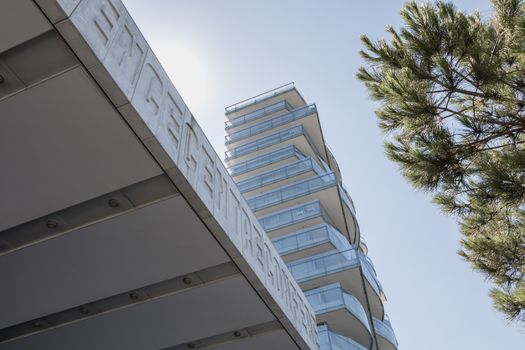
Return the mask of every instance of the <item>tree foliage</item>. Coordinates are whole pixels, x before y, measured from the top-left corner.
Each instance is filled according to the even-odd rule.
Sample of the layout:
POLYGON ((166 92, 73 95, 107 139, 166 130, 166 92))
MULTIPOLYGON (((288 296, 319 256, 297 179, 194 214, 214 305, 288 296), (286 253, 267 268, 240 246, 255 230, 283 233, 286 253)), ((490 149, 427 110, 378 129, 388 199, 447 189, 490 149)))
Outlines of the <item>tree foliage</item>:
POLYGON ((444 2, 422 3, 408 2, 400 12, 405 24, 398 30, 387 26, 389 38, 373 41, 364 34, 361 38, 364 48, 360 53, 367 64, 357 72, 357 78, 364 82, 372 98, 381 103, 376 112, 380 126, 388 136, 385 146, 388 157, 399 165, 403 174, 415 188, 432 193, 434 201, 447 213, 457 216, 462 234, 460 254, 495 284, 491 294, 496 308, 506 314, 509 319, 525 323, 525 74, 525 7, 522 0, 492 0, 494 11, 491 19, 483 19, 478 12, 469 14, 458 10, 453 4, 444 2))

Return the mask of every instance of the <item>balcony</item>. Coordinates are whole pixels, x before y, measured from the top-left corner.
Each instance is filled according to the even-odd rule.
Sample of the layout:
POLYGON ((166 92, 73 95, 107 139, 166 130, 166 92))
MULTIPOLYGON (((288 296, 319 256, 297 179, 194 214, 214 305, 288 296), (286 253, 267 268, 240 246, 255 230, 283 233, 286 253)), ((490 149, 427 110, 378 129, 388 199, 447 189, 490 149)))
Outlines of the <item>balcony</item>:
POLYGON ((318 328, 321 350, 366 350, 368 349, 353 340, 349 338, 336 333, 330 330, 327 325, 319 325, 318 328))
POLYGON ((336 174, 338 178, 339 182, 342 182, 341 172, 339 166, 335 157, 332 152, 331 148, 327 142, 325 142, 325 146, 327 154, 327 161, 330 167, 336 174))
POLYGON ((332 173, 327 173, 329 174, 320 175, 296 182, 290 185, 284 186, 274 190, 263 193, 257 196, 253 197, 247 199, 248 204, 253 211, 257 212, 263 209, 277 205, 296 198, 305 196, 322 190, 328 187, 334 187, 336 183, 335 175, 332 173))
POLYGON ((295 162, 287 164, 278 168, 272 169, 249 178, 238 182, 237 185, 240 191, 247 197, 254 195, 256 191, 260 192, 264 192, 286 184, 287 183, 323 174, 324 172, 316 162, 311 158, 306 158, 295 162))
POLYGON ((340 184, 338 187, 339 191, 339 195, 342 201, 343 205, 342 204, 344 214, 348 229, 350 238, 352 243, 355 244, 359 241, 360 232, 356 217, 356 213, 354 205, 352 200, 345 188, 345 187, 340 184))
POLYGON ((377 278, 376 270, 375 269, 370 258, 360 252, 358 252, 361 262, 363 275, 364 275, 367 282, 365 285, 367 292, 367 294, 372 297, 369 298, 370 306, 373 315, 377 317, 384 316, 384 304, 387 300, 385 295, 381 284, 377 278))
POLYGON ((225 159, 226 163, 231 165, 258 155, 260 150, 270 151, 292 144, 303 154, 314 158, 318 155, 318 151, 309 136, 304 126, 300 125, 296 125, 272 134, 267 135, 234 148, 226 151, 225 154, 225 159))
POLYGON ((365 288, 369 300, 372 316, 379 318, 383 318, 384 312, 383 303, 384 295, 381 286, 377 280, 374 273, 364 255, 360 253, 354 248, 344 251, 335 250, 292 262, 287 264, 294 277, 304 290, 308 290, 332 283, 341 282, 341 286, 347 291, 359 299, 362 305, 367 305, 367 298, 365 294, 365 288))
POLYGON ((228 172, 239 181, 248 177, 252 171, 259 169, 263 167, 273 168, 281 166, 284 164, 290 163, 304 158, 304 156, 297 148, 292 145, 288 145, 280 149, 266 153, 241 163, 238 163, 228 168, 228 172))
POLYGON ((351 212, 354 217, 356 217, 356 212, 355 207, 353 201, 350 196, 344 185, 339 185, 340 192, 341 198, 342 198, 344 203, 348 208, 351 212))
POLYGON ((257 123, 251 126, 235 132, 233 132, 225 136, 225 144, 228 145, 264 132, 306 117, 317 113, 316 105, 312 104, 310 105, 304 106, 274 117, 270 119, 257 123))
POLYGON ((340 282, 305 292, 306 295, 316 314, 318 322, 326 323, 335 331, 354 340, 360 344, 368 348, 372 345, 372 337, 368 318, 364 308, 360 302, 353 296, 345 292, 341 287, 340 282))
POLYGON ((263 93, 227 107, 225 109, 225 113, 228 119, 232 120, 243 114, 246 114, 258 109, 271 105, 280 100, 285 100, 294 108, 307 104, 304 99, 295 87, 293 82, 287 84, 263 93))
POLYGON ((227 161, 232 160, 251 153, 296 137, 300 136, 304 134, 304 128, 299 125, 282 131, 278 133, 270 135, 242 145, 233 149, 229 150, 225 152, 225 160, 227 161))
POLYGON ((238 131, 232 133, 226 136, 226 140, 225 144, 229 150, 263 137, 273 135, 290 127, 299 124, 303 126, 308 139, 312 144, 317 152, 326 160, 326 155, 322 133, 317 110, 315 105, 309 105, 298 108, 287 113, 275 116, 238 131))
MULTIPOLYGON (((374 278, 378 277, 374 266, 372 260, 368 256, 361 253, 358 253, 362 261, 362 262, 369 271, 373 274, 374 278)), ((381 290, 381 288, 378 289, 381 290)))
POLYGON ((284 100, 280 101, 275 103, 246 114, 240 116, 234 119, 229 120, 225 122, 225 129, 227 131, 252 122, 279 112, 288 111, 293 108, 284 100))
POLYGON ((292 261, 311 256, 336 249, 345 250, 350 248, 350 244, 343 235, 330 225, 325 223, 300 230, 272 240, 274 246, 278 252, 285 261, 292 261))
POLYGON ((389 319, 385 314, 383 322, 375 318, 373 320, 374 327, 377 335, 378 335, 377 339, 378 343, 378 350, 397 350, 398 346, 398 343, 394 332, 389 319))
MULTIPOLYGON (((291 206, 315 199, 319 199, 332 220, 335 227, 346 236, 347 232, 347 225, 337 187, 337 181, 334 173, 329 173, 318 176, 312 177, 289 184, 246 199, 250 207, 259 217, 285 208, 291 206)), ((352 235, 348 235, 353 239, 352 235)))
POLYGON ((336 183, 335 173, 326 174, 303 180, 259 195, 251 198, 247 198, 247 203, 254 212, 257 212, 263 209, 277 205, 296 198, 305 196, 319 191, 328 187, 333 187, 336 183))
POLYGON ((368 247, 366 243, 366 242, 363 237, 360 237, 359 247, 362 252, 366 255, 368 254, 368 247))
POLYGON ((321 204, 319 200, 315 200, 306 203, 302 203, 262 217, 258 217, 259 222, 266 232, 269 237, 278 237, 284 234, 302 229, 303 228, 324 223, 331 223, 331 221, 321 204))

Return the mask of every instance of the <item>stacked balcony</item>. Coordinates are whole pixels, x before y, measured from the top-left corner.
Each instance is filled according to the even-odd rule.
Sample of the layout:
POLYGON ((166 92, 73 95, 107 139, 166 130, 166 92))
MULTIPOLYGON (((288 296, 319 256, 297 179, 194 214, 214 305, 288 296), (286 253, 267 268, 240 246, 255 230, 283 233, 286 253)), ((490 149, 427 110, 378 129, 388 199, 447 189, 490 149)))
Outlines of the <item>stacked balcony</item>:
POLYGON ((324 140, 319 122, 318 110, 315 104, 307 104, 293 84, 289 84, 226 108, 226 146, 225 161, 231 174, 253 211, 312 305, 316 313, 322 349, 353 350, 373 349, 378 350, 397 349, 397 341, 383 307, 386 298, 372 262, 368 256, 368 247, 361 237, 354 204, 342 180, 339 165, 324 140))
POLYGON ((372 345, 373 340, 367 315, 360 301, 344 289, 339 282, 335 283, 307 291, 305 294, 316 313, 318 322, 323 323, 330 324, 331 329, 338 334, 345 336, 368 348, 372 345))
POLYGON ((355 341, 350 338, 341 335, 330 330, 326 324, 321 324, 318 328, 321 349, 326 350, 367 350, 367 348, 361 345, 355 341))
POLYGON ((378 335, 378 350, 398 350, 398 343, 394 332, 388 316, 386 314, 382 322, 380 319, 373 319, 374 326, 376 330, 376 334, 378 335))

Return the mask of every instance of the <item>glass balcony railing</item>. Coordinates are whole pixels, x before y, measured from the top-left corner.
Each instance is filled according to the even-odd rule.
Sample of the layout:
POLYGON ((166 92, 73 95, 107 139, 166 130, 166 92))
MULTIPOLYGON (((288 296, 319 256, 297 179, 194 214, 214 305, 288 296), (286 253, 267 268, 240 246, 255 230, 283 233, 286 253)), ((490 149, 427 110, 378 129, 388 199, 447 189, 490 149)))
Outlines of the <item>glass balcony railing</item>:
POLYGON ((360 261, 354 248, 343 252, 336 250, 310 257, 297 261, 288 264, 289 269, 296 280, 296 281, 300 282, 324 276, 350 268, 360 266, 360 261))
POLYGON ((320 341, 320 346, 321 350, 366 350, 368 349, 351 339, 331 331, 326 325, 319 325, 318 329, 320 341))
POLYGON ((370 258, 364 254, 360 252, 358 252, 362 265, 363 273, 365 277, 369 282, 372 287, 376 292, 382 299, 386 300, 382 286, 377 277, 376 271, 374 267, 370 258))
POLYGON ((387 315, 385 315, 384 320, 385 321, 378 320, 380 319, 373 318, 373 322, 376 333, 384 338, 397 348, 398 346, 398 342, 397 340, 389 319, 387 315))
POLYGON ((368 256, 361 253, 360 252, 360 256, 363 261, 364 265, 365 263, 368 269, 369 268, 371 272, 372 272, 374 276, 377 276, 377 274, 374 266, 372 260, 368 256))
POLYGON ((278 162, 283 160, 294 156, 301 160, 305 156, 296 148, 292 145, 289 145, 280 149, 261 155, 240 163, 228 168, 229 175, 235 176, 278 162))
POLYGON ((270 119, 256 124, 252 126, 247 128, 230 134, 225 137, 226 144, 238 141, 243 139, 272 129, 300 119, 313 114, 317 112, 315 104, 305 106, 301 107, 279 116, 274 117, 270 119))
POLYGON ((263 186, 278 182, 309 171, 312 171, 319 175, 323 173, 321 169, 312 158, 306 158, 286 165, 257 175, 237 183, 238 188, 242 192, 246 192, 251 191, 263 186))
POLYGON ((351 212, 353 215, 355 219, 356 216, 356 211, 353 202, 345 188, 341 185, 339 185, 340 193, 341 197, 343 200, 343 202, 348 208, 351 212))
POLYGON ((368 254, 368 246, 364 238, 361 235, 360 240, 360 244, 361 248, 366 256, 367 252, 368 254))
POLYGON ((297 282, 301 282, 330 275, 341 271, 359 266, 362 267, 363 274, 378 296, 383 296, 382 287, 368 265, 368 263, 365 259, 365 255, 353 248, 345 251, 334 250, 289 263, 288 267, 297 282))
POLYGON ((302 125, 297 125, 274 134, 268 135, 225 152, 225 159, 228 160, 248 154, 265 148, 279 143, 305 134, 304 129, 302 125))
POLYGON ((255 211, 296 198, 304 196, 335 185, 337 181, 334 173, 329 173, 323 175, 314 177, 291 184, 262 194, 248 199, 247 202, 251 209, 255 211))
POLYGON ((259 222, 266 232, 270 232, 291 225, 318 217, 323 219, 326 222, 330 223, 328 216, 322 207, 319 200, 305 203, 276 212, 263 217, 258 218, 259 222))
POLYGON ((330 225, 326 224, 321 224, 292 233, 272 240, 274 246, 280 255, 290 254, 298 251, 329 242, 331 242, 334 247, 340 250, 345 250, 351 248, 350 244, 342 234, 336 229, 330 225))
POLYGON ((331 169, 329 165, 324 161, 322 157, 319 157, 319 159, 323 166, 326 172, 329 172, 334 170, 332 169, 331 169))
POLYGON ((226 113, 229 114, 260 102, 279 95, 292 90, 295 89, 294 83, 293 82, 271 90, 251 98, 247 99, 225 108, 226 113))
POLYGON ((225 128, 226 130, 233 127, 239 126, 277 112, 286 110, 288 111, 292 109, 292 108, 285 99, 280 101, 262 108, 243 115, 231 120, 225 122, 225 128))
POLYGON ((370 332, 370 328, 367 316, 365 310, 357 298, 345 292, 341 287, 340 283, 335 283, 305 292, 307 298, 317 315, 337 310, 343 308, 347 309, 353 316, 359 320, 366 329, 370 332))

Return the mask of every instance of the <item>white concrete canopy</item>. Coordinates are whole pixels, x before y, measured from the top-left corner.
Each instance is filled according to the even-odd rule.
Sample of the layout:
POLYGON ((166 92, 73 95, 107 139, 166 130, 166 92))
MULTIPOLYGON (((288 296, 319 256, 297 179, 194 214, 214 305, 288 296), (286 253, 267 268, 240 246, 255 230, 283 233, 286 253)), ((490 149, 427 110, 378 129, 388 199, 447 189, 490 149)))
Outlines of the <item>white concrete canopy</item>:
POLYGON ((314 312, 220 161, 120 0, 7 0, 0 3, 0 211, 0 349, 174 349, 185 348, 244 349, 319 349, 314 312))

